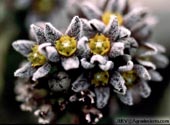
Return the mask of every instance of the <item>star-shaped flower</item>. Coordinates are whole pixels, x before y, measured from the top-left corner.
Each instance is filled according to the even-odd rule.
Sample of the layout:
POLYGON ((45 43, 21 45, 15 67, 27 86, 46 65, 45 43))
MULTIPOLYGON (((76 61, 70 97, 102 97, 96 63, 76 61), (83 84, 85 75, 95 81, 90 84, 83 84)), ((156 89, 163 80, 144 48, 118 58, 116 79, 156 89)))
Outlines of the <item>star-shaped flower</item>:
MULTIPOLYGON (((54 59, 55 61, 59 61, 56 59, 61 59, 61 63, 64 69, 67 70, 79 68, 79 59, 78 59, 76 51, 77 51, 77 44, 80 38, 81 30, 81 26, 82 28, 81 22, 79 18, 80 17, 75 16, 72 20, 65 33, 65 34, 62 33, 55 28, 52 24, 48 23, 45 24, 45 27, 44 34, 47 40, 47 42, 51 44, 51 47, 45 46, 41 48, 42 53, 47 54, 51 51, 54 50, 53 53, 54 54, 53 56, 58 58, 55 59, 54 59)), ((49 60, 53 60, 53 59, 49 56, 49 60)))
POLYGON ((115 69, 111 69, 107 71, 104 71, 100 69, 97 67, 95 67, 92 69, 84 71, 72 84, 72 90, 76 92, 80 92, 88 90, 94 91, 96 97, 96 101, 95 101, 97 108, 104 108, 107 104, 110 97, 113 91, 112 90, 122 95, 125 95, 127 90, 123 77, 119 74, 116 72, 127 72, 133 69, 133 64, 129 64, 127 63, 131 62, 129 56, 127 55, 122 55, 124 56, 120 56, 119 59, 117 59, 116 58, 117 62, 115 62, 116 67, 113 68, 115 69), (119 62, 123 62, 122 63, 120 66, 119 62), (119 63, 119 67, 118 65, 119 63))
POLYGON ((42 28, 38 27, 34 25, 31 25, 31 30, 32 28, 35 33, 36 43, 35 41, 25 40, 18 40, 12 43, 13 48, 18 52, 22 54, 24 56, 30 61, 28 62, 23 65, 19 69, 15 71, 14 75, 18 77, 24 78, 28 78, 32 77, 32 80, 36 81, 39 78, 43 77, 49 73, 51 68, 51 66, 48 62, 48 60, 46 56, 39 52, 39 48, 42 46, 47 45, 45 44, 50 45, 44 42, 46 42, 44 37, 42 35, 42 28))
MULTIPOLYGON (((112 16, 111 20, 110 18, 110 22, 107 26, 103 24, 104 23, 100 21, 96 19, 95 19, 88 21, 85 19, 81 19, 83 25, 82 32, 82 36, 86 36, 84 37, 82 37, 78 42, 78 55, 80 55, 81 63, 82 67, 86 69, 90 69, 95 67, 96 65, 100 67, 100 69, 107 71, 108 70, 112 69, 114 66, 113 61, 110 60, 116 57, 124 54, 125 44, 122 42, 124 38, 129 38, 130 34, 131 34, 130 31, 123 27, 119 27, 118 25, 118 21, 116 16, 112 16)), ((130 62, 131 66, 133 65, 132 62, 130 62)))
POLYGON ((89 0, 85 1, 81 2, 83 3, 78 4, 79 8, 78 11, 81 16, 86 18, 89 19, 97 19, 103 21, 104 24, 107 25, 109 24, 110 19, 113 15, 117 16, 118 20, 120 26, 123 26, 127 28, 132 32, 132 36, 139 42, 142 42, 150 38, 152 31, 153 26, 157 23, 156 18, 151 14, 149 12, 145 7, 139 6, 134 6, 128 2, 130 1, 128 0, 100 0, 103 2, 92 2, 89 0))
POLYGON ((18 77, 23 77, 27 78, 32 77, 32 80, 36 81, 36 80, 45 76, 50 72, 51 67, 51 63, 55 63, 61 60, 62 65, 66 71, 67 70, 80 67, 79 66, 79 62, 78 58, 75 53, 77 49, 77 42, 79 39, 81 28, 81 24, 80 20, 77 16, 72 19, 72 20, 64 36, 60 31, 59 31, 53 27, 50 23, 41 24, 41 26, 39 26, 32 24, 31 26, 31 30, 30 30, 34 37, 36 42, 27 40, 18 40, 16 41, 12 44, 14 49, 19 52, 24 56, 28 58, 29 62, 24 66, 16 71, 14 75, 18 77))
POLYGON ((115 71, 115 73, 113 75, 112 80, 111 80, 114 87, 115 88, 116 88, 115 92, 116 92, 120 100, 124 103, 128 105, 133 105, 135 103, 136 99, 139 99, 141 95, 143 98, 147 98, 150 94, 151 93, 151 89, 148 85, 147 81, 152 79, 147 69, 141 65, 135 64, 132 70, 119 72, 115 71), (120 85, 124 85, 127 89, 127 90, 125 94, 120 93, 121 91, 120 85), (117 91, 118 90, 120 91, 117 91))
POLYGON ((162 81, 162 77, 160 73, 157 71, 155 71, 159 68, 163 68, 167 66, 169 62, 168 58, 164 55, 163 54, 166 50, 165 51, 165 47, 161 46, 161 45, 154 42, 146 42, 139 46, 139 47, 136 51, 136 53, 132 55, 132 58, 137 61, 140 65, 142 65, 147 68, 148 71, 151 77, 151 80, 154 81, 162 81))

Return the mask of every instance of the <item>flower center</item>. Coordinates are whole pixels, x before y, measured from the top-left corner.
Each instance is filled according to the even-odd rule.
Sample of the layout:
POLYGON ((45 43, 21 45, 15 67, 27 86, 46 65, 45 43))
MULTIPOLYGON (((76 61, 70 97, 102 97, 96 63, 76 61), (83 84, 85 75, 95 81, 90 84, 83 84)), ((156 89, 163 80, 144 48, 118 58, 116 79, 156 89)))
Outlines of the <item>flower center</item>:
POLYGON ((110 49, 110 43, 109 39, 102 34, 96 34, 93 38, 89 40, 89 46, 91 50, 92 53, 94 54, 98 54, 103 55, 107 53, 110 49))
POLYGON ((32 64, 32 66, 36 67, 34 66, 39 66, 43 65, 46 61, 46 57, 38 52, 38 45, 36 45, 32 48, 32 52, 28 55, 28 59, 32 64))
POLYGON ((123 24, 123 17, 120 13, 116 13, 106 12, 102 15, 102 20, 104 23, 104 24, 108 25, 111 17, 113 15, 117 16, 119 26, 123 24))
POLYGON ((100 85, 104 86, 108 84, 109 78, 109 73, 106 71, 100 71, 96 73, 95 73, 92 79, 91 84, 95 85, 95 87, 99 86, 100 85))
POLYGON ((76 49, 77 43, 74 37, 70 37, 66 35, 67 36, 62 36, 58 41, 57 39, 55 46, 59 54, 63 55, 64 56, 68 57, 74 54, 77 48, 76 49))
POLYGON ((34 4, 33 2, 34 9, 38 12, 43 13, 41 14, 45 13, 48 13, 52 11, 54 7, 55 3, 55 1, 53 0, 35 0, 34 4))
POLYGON ((125 81, 126 86, 129 87, 133 86, 134 85, 136 80, 137 80, 137 76, 135 71, 133 70, 130 71, 124 72, 123 71, 122 75, 125 81))

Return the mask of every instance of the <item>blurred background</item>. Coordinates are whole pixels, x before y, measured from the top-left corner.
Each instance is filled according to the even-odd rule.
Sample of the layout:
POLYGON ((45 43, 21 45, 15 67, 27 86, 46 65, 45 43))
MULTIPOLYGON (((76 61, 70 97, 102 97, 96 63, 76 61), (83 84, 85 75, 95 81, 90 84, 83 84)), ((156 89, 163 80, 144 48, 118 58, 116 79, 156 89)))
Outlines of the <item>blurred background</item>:
MULTIPOLYGON (((26 112, 22 112, 19 107, 20 103, 15 100, 14 86, 15 80, 13 73, 17 69, 19 64, 23 59, 21 55, 14 51, 10 44, 17 39, 28 39, 29 35, 28 36, 29 28, 29 24, 37 20, 46 20, 47 18, 54 24, 57 28, 62 30, 62 26, 67 26, 69 19, 67 19, 64 9, 63 10, 66 0, 56 0, 57 2, 56 6, 52 4, 46 5, 46 10, 40 6, 38 11, 33 3, 31 4, 32 0, 12 0, 14 1, 6 0, 0 0, 0 117, 0 123, 36 123, 37 121, 31 113, 26 112), (50 14, 43 14, 54 10, 56 10, 50 14), (53 10, 50 9, 51 6, 53 10), (38 16, 43 15, 44 16, 38 16)), ((152 93, 150 97, 146 99, 143 99, 141 103, 136 105, 132 107, 126 106, 120 103, 120 110, 117 114, 117 116, 149 116, 166 117, 170 118, 170 76, 170 64, 167 68, 163 69, 158 69, 164 78, 162 82, 153 82, 149 83, 152 89, 152 93)), ((170 34, 170 7, 169 9, 170 1, 168 0, 131 0, 131 2, 139 2, 149 8, 149 9, 154 15, 158 17, 159 22, 155 27, 153 35, 153 40, 165 46, 167 50, 166 54, 170 60, 170 34)))

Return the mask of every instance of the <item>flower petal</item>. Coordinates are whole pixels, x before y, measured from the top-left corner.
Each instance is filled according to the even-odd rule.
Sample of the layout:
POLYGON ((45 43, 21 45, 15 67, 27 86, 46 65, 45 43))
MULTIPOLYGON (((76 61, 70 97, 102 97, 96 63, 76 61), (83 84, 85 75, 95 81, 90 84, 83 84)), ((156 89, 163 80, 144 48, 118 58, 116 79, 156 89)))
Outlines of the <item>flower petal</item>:
POLYGON ((69 88, 71 81, 71 80, 68 75, 64 72, 59 72, 57 75, 57 79, 50 79, 48 82, 48 84, 51 90, 56 91, 60 91, 67 90, 69 88))
POLYGON ((151 77, 151 80, 154 81, 159 82, 163 80, 163 78, 160 73, 154 70, 148 70, 151 77))
POLYGON ((35 44, 35 42, 27 40, 18 40, 12 43, 12 47, 18 52, 22 54, 23 56, 27 57, 28 55, 32 50, 31 51, 32 48, 35 44))
POLYGON ((45 34, 44 33, 44 29, 40 27, 33 24, 31 24, 31 32, 32 30, 34 34, 34 38, 35 37, 38 44, 40 44, 46 42, 45 34))
POLYGON ((119 42, 115 42, 114 44, 113 42, 109 53, 109 57, 114 58, 116 57, 124 54, 124 43, 119 42))
POLYGON ((141 65, 134 65, 134 69, 139 77, 142 79, 146 80, 150 80, 151 78, 151 77, 148 72, 146 68, 141 65))
POLYGON ((133 99, 132 92, 129 90, 128 89, 125 95, 118 94, 119 99, 125 104, 131 106, 133 105, 133 99))
POLYGON ((123 72, 132 70, 134 65, 132 61, 128 61, 127 64, 127 65, 120 66, 118 69, 119 72, 123 72))
POLYGON ((127 48, 138 48, 138 44, 136 40, 135 39, 131 37, 128 37, 120 40, 119 41, 124 43, 126 49, 127 48))
POLYGON ((120 27, 119 28, 119 33, 120 31, 119 36, 119 40, 120 38, 129 37, 131 35, 131 31, 126 28, 122 26, 120 27))
POLYGON ((104 34, 109 37, 112 42, 114 42, 119 35, 118 22, 118 20, 116 16, 111 16, 109 24, 107 25, 104 31, 104 34))
POLYGON ((87 58, 90 57, 90 47, 89 49, 87 42, 88 44, 88 38, 87 37, 83 37, 78 41, 77 50, 77 55, 83 58, 83 57, 87 58))
POLYGON ((84 2, 81 6, 80 8, 85 16, 89 19, 100 19, 100 18, 102 14, 102 12, 95 6, 89 2, 84 2))
POLYGON ((162 45, 158 43, 154 42, 148 42, 151 44, 156 47, 154 48, 157 48, 158 52, 163 53, 167 52, 166 51, 166 48, 162 45))
POLYGON ((146 22, 140 22, 134 26, 133 27, 132 29, 131 27, 131 31, 133 35, 136 39, 136 40, 140 41, 144 40, 142 41, 146 40, 145 41, 149 38, 150 38, 152 32, 152 28, 146 24, 144 23, 146 22))
POLYGON ((111 76, 110 83, 114 88, 114 90, 116 93, 124 95, 126 93, 127 89, 125 85, 125 81, 121 75, 119 75, 121 74, 117 72, 113 72, 115 73, 111 76))
POLYGON ((101 109, 105 107, 107 105, 110 95, 110 88, 108 87, 99 87, 101 88, 96 88, 94 89, 96 96, 97 103, 96 101, 97 104, 97 108, 101 109))
POLYGON ((131 12, 127 14, 124 18, 124 24, 127 28, 131 30, 134 25, 135 25, 145 17, 147 13, 147 10, 145 8, 137 7, 139 8, 135 8, 131 11, 129 11, 131 12))
POLYGON ((127 0, 109 0, 106 7, 106 11, 112 12, 116 12, 123 13, 126 8, 127 4, 128 4, 127 0))
POLYGON ((151 59, 158 69, 159 68, 163 68, 167 67, 169 63, 169 59, 164 55, 160 54, 155 54, 157 55, 153 55, 151 59))
POLYGON ((85 69, 90 69, 94 68, 95 65, 89 62, 88 62, 86 58, 83 58, 79 61, 81 61, 81 66, 85 69))
POLYGON ((60 60, 59 55, 57 51, 54 47, 50 46, 47 46, 46 49, 47 54, 47 58, 52 62, 58 62, 60 60))
POLYGON ((156 68, 155 64, 149 61, 141 60, 142 59, 137 59, 137 60, 139 63, 140 64, 146 67, 153 68, 151 69, 156 69, 156 68))
POLYGON ((142 42, 147 40, 151 37, 152 31, 154 26, 156 25, 157 21, 156 17, 155 17, 150 14, 148 15, 140 21, 135 25, 132 27, 131 31, 133 34, 133 36, 137 39, 135 40, 141 41, 142 41, 142 42))
POLYGON ((100 32, 104 32, 103 31, 105 27, 105 24, 102 22, 96 19, 93 19, 89 21, 90 24, 94 31, 100 32))
POLYGON ((14 72, 14 76, 22 78, 30 78, 36 70, 35 68, 31 66, 31 63, 28 63, 26 64, 22 67, 18 69, 14 72))
POLYGON ((83 74, 79 76, 72 84, 72 90, 76 92, 78 92, 86 90, 90 85, 87 81, 87 80, 84 76, 83 74))
POLYGON ((47 63, 45 64, 39 68, 37 70, 33 75, 32 80, 35 81, 40 78, 44 77, 45 76, 49 73, 51 69, 51 65, 47 63))
POLYGON ((103 64, 103 65, 107 63, 107 59, 103 56, 99 55, 93 55, 90 60, 90 63, 94 64, 96 62, 100 63, 98 64, 103 64))
POLYGON ((73 18, 65 33, 66 34, 70 36, 70 37, 74 37, 78 40, 80 36, 81 28, 81 22, 78 16, 77 16, 73 17, 73 18))
POLYGON ((100 69, 105 70, 103 71, 107 71, 113 69, 114 65, 115 64, 111 61, 107 61, 106 64, 99 64, 100 69))
POLYGON ((85 36, 89 38, 95 35, 96 33, 90 24, 88 20, 84 19, 81 19, 82 25, 82 30, 81 37, 85 36))
POLYGON ((63 57, 61 59, 63 68, 66 70, 69 70, 79 68, 79 62, 80 64, 78 57, 77 56, 73 56, 71 57, 67 57, 69 58, 63 57))
POLYGON ((51 43, 43 43, 39 45, 38 48, 38 52, 39 52, 47 57, 47 53, 45 49, 46 47, 51 46, 51 43))
POLYGON ((146 98, 150 96, 151 92, 151 90, 147 83, 148 82, 142 81, 140 81, 139 85, 139 89, 140 95, 144 98, 146 98))
POLYGON ((144 57, 148 56, 152 56, 156 54, 157 54, 158 51, 156 47, 150 43, 148 42, 146 43, 144 43, 143 46, 141 46, 138 50, 138 54, 137 52, 138 56, 144 57))
POLYGON ((136 55, 136 51, 138 47, 138 43, 137 42, 134 38, 130 37, 126 37, 128 38, 124 38, 117 41, 118 42, 120 42, 124 43, 124 48, 127 49, 128 49, 128 53, 126 53, 132 55, 130 56, 136 55))
POLYGON ((47 42, 53 43, 53 45, 56 41, 57 40, 63 35, 60 31, 59 31, 50 23, 46 23, 45 26, 45 36, 47 40, 47 42))

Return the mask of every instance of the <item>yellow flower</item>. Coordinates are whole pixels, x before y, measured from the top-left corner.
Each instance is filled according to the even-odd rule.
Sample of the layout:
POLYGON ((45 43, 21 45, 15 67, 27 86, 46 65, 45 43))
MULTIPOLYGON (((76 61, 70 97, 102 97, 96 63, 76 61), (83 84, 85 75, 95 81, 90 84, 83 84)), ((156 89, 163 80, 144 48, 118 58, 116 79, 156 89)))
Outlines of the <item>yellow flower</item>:
POLYGON ((91 82, 92 84, 96 86, 96 87, 100 85, 104 86, 108 84, 109 80, 109 73, 106 71, 100 71, 96 73, 95 73, 91 82))
POLYGON ((108 25, 110 20, 110 18, 113 14, 114 15, 117 17, 119 26, 123 24, 123 16, 119 13, 105 12, 102 16, 102 20, 104 23, 104 24, 108 25))
POLYGON ((106 52, 109 52, 111 44, 110 46, 110 43, 109 38, 105 37, 103 34, 96 34, 94 37, 89 40, 89 46, 91 50, 92 53, 95 54, 104 55, 108 53, 106 52))
POLYGON ((36 66, 40 66, 44 64, 45 64, 46 60, 46 57, 38 52, 38 45, 34 45, 33 49, 32 47, 32 51, 28 56, 28 60, 33 64, 31 65, 35 67, 36 66))
POLYGON ((123 71, 122 75, 125 81, 126 86, 129 87, 133 86, 134 85, 136 80, 137 80, 137 76, 135 71, 133 70, 130 71, 124 72, 123 71))
POLYGON ((62 36, 58 41, 57 39, 55 46, 57 50, 59 53, 60 54, 66 57, 68 57, 72 56, 75 52, 77 48, 77 42, 75 38, 73 37, 71 37, 67 35, 64 36, 62 36))
POLYGON ((44 13, 48 13, 52 10, 53 10, 55 3, 55 1, 53 0, 35 0, 33 4, 34 9, 38 12, 44 14, 44 13))

